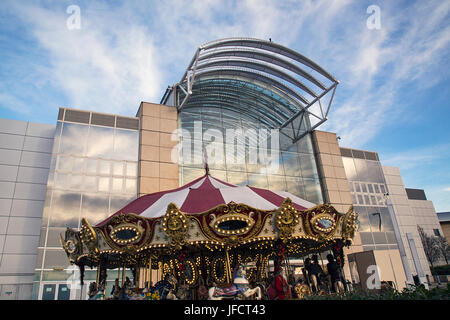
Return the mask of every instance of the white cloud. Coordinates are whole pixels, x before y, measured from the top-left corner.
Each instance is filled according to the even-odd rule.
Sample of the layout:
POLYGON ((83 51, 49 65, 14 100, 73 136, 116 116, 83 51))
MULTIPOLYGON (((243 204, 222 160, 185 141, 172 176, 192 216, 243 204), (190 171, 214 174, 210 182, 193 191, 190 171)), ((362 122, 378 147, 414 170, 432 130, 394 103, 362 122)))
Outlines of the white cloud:
POLYGON ((120 113, 130 115, 134 114, 141 100, 155 101, 160 97, 162 89, 159 69, 151 34, 143 27, 139 25, 128 25, 121 17, 120 7, 115 9, 104 8, 101 14, 96 14, 87 7, 81 7, 81 16, 82 26, 80 30, 69 30, 66 26, 66 21, 69 16, 63 8, 57 11, 58 7, 50 9, 28 5, 17 5, 16 8, 20 15, 29 25, 40 46, 48 52, 50 57, 49 66, 44 77, 49 77, 55 87, 60 88, 66 95, 72 105, 65 106, 84 109, 94 109, 99 111, 120 113))

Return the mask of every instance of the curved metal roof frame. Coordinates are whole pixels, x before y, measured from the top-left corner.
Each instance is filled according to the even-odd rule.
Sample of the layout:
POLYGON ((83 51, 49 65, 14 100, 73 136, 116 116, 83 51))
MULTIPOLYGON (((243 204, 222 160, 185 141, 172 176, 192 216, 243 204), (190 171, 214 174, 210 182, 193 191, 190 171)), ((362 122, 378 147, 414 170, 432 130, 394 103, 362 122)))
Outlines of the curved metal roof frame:
MULTIPOLYGON (((274 91, 289 103, 289 107, 283 101, 276 101, 273 110, 267 110, 267 104, 263 108, 257 108, 257 103, 253 106, 245 104, 236 105, 237 111, 242 112, 243 106, 256 109, 251 111, 258 113, 265 113, 278 118, 279 129, 294 124, 293 120, 299 116, 315 117, 318 121, 308 130, 312 130, 326 120, 334 95, 338 81, 325 70, 311 60, 293 50, 270 41, 248 38, 227 38, 206 43, 200 46, 193 57, 180 82, 167 90, 161 103, 166 103, 172 95, 176 95, 175 105, 180 112, 190 99, 195 96, 192 103, 198 106, 202 106, 202 101, 211 103, 199 86, 194 86, 199 80, 221 78, 238 79, 255 85, 265 90, 274 91), (279 114, 279 105, 287 110, 288 120, 279 114), (331 95, 330 99, 323 106, 321 100, 331 95), (316 105, 320 108, 309 108, 316 105)), ((224 86, 219 89, 224 91, 236 89, 224 86)), ((261 95, 261 90, 255 90, 255 95, 261 95)))
POLYGON ((208 85, 202 84, 200 90, 215 85, 212 81, 221 82, 219 86, 223 89, 224 86, 227 86, 231 89, 235 89, 237 86, 229 86, 226 82, 230 82, 235 81, 240 83, 242 88, 249 88, 244 92, 250 95, 249 91, 253 92, 252 96, 258 98, 266 98, 272 101, 276 104, 279 104, 293 112, 297 111, 299 108, 303 108, 296 99, 289 95, 285 92, 274 86, 270 86, 266 83, 261 82, 256 79, 249 83, 247 78, 234 73, 232 76, 226 74, 217 74, 213 73, 209 75, 205 75, 198 81, 195 83, 211 81, 208 85), (277 99, 273 96, 277 96, 277 99))
POLYGON ((208 99, 211 95, 221 96, 225 96, 230 98, 238 104, 245 104, 252 108, 256 103, 253 106, 245 97, 249 97, 251 101, 258 101, 258 105, 264 109, 268 115, 275 109, 282 108, 283 112, 279 115, 288 119, 296 109, 293 105, 288 109, 289 104, 280 103, 280 100, 276 99, 272 96, 266 94, 262 92, 257 92, 254 90, 245 90, 242 88, 232 87, 232 86, 208 84, 209 85, 202 85, 200 91, 202 96, 195 95, 190 98, 188 106, 193 102, 198 101, 201 103, 204 99, 208 99), (223 90, 225 86, 227 90, 223 90))

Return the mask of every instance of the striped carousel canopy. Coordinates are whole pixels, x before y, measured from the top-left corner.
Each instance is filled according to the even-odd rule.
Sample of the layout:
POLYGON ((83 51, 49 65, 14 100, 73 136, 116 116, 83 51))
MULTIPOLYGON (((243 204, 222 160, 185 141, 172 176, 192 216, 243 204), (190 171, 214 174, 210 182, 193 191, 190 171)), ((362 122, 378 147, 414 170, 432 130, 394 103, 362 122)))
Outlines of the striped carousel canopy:
POLYGON ((148 218, 156 218, 165 215, 167 207, 170 203, 174 203, 183 212, 187 214, 198 214, 214 208, 222 204, 226 204, 233 202, 238 204, 242 203, 260 210, 274 210, 279 208, 287 197, 291 199, 294 206, 297 210, 304 210, 312 207, 316 205, 285 191, 273 191, 247 186, 243 187, 227 183, 215 178, 208 174, 205 175, 179 188, 141 196, 124 207, 105 220, 99 223, 97 226, 102 226, 114 216, 123 213, 133 213, 148 218))

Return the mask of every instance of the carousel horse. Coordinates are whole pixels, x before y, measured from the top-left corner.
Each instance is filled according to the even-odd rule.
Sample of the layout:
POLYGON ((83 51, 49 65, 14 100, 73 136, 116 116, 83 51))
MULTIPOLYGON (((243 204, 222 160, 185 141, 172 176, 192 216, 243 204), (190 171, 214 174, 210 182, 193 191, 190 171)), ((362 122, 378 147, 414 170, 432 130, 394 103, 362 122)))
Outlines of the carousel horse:
POLYGON ((151 293, 155 293, 157 290, 162 300, 167 299, 168 294, 172 291, 172 295, 173 294, 173 290, 175 290, 176 284, 176 280, 174 276, 170 274, 167 274, 165 278, 165 279, 158 281, 150 290, 151 293))
POLYGON ((221 300, 224 298, 236 298, 241 295, 246 298, 256 294, 256 299, 260 301, 262 297, 261 288, 258 286, 252 289, 249 288, 249 283, 246 276, 246 270, 244 264, 240 264, 234 273, 233 282, 231 286, 223 288, 217 287, 211 287, 208 291, 208 295, 210 300, 221 300))

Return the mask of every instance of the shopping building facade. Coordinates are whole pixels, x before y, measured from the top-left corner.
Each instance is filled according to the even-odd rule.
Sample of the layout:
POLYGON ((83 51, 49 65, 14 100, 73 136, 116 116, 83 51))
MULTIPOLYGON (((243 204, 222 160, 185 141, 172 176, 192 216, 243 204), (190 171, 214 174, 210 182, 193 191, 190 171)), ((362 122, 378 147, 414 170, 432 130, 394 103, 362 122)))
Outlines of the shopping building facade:
MULTIPOLYGON (((212 176, 232 184, 284 191, 314 203, 331 203, 339 212, 346 212, 352 204, 359 215, 359 230, 350 249, 346 249, 346 279, 361 284, 368 278, 367 266, 377 264, 381 281, 388 281, 401 290, 417 274, 424 283, 429 269, 416 229, 423 214, 433 215, 429 201, 409 199, 397 169, 382 166, 377 153, 340 147, 336 133, 316 130, 327 118, 338 81, 322 68, 309 59, 292 50, 271 42, 252 39, 222 39, 199 47, 180 82, 168 88, 159 104, 142 102, 135 116, 124 116, 64 108, 59 108, 55 126, 21 123, 22 130, 9 129, 15 121, 4 120, 0 150, 6 156, 2 157, 0 183, 5 185, 1 192, 1 251, 0 281, 2 299, 85 299, 89 282, 96 280, 97 270, 85 270, 85 287, 79 287, 77 269, 70 265, 60 243, 60 235, 67 227, 79 229, 81 218, 86 218, 94 225, 117 211, 135 198, 147 194, 177 188, 203 175, 207 165, 212 176), (14 230, 18 216, 25 219, 21 228, 14 230), (12 174, 8 167, 16 168, 12 174), (30 195, 23 195, 24 188, 30 195)), ((108 293, 116 276, 115 270, 108 270, 108 293)))

